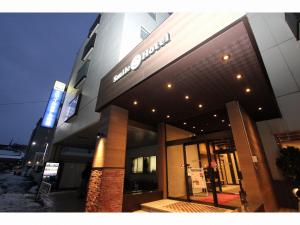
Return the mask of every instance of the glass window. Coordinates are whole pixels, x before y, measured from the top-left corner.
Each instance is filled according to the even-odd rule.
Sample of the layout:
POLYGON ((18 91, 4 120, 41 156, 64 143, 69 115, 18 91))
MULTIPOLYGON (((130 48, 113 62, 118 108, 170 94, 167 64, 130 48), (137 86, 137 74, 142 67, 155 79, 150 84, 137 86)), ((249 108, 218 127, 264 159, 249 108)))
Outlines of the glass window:
POLYGON ((82 60, 86 60, 88 56, 91 52, 93 50, 96 38, 96 33, 94 33, 91 38, 90 38, 83 51, 82 58, 82 60))
POLYGON ((156 156, 151 156, 147 157, 142 157, 134 158, 132 161, 132 173, 151 173, 156 172, 156 156))
POLYGON ((141 31, 140 36, 143 40, 147 38, 148 37, 150 33, 143 27, 141 27, 141 31))
POLYGON ((78 71, 77 74, 77 75, 74 87, 76 88, 87 76, 88 71, 90 63, 90 60, 87 60, 78 71))
POLYGON ((156 21, 156 13, 148 13, 153 20, 156 21))
POLYGON ((149 172, 151 173, 156 172, 156 156, 152 156, 148 158, 150 158, 149 168, 149 172))
POLYGON ((88 36, 90 38, 96 31, 98 27, 100 22, 101 14, 99 14, 94 22, 90 28, 88 36))

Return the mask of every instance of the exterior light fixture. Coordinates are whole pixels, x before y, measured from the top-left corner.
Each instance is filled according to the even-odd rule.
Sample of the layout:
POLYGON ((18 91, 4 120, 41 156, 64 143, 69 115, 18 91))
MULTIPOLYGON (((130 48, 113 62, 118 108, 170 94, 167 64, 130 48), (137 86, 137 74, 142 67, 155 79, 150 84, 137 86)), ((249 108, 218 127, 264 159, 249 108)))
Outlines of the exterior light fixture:
POLYGON ((167 83, 167 88, 170 89, 172 88, 172 84, 171 83, 167 83))
POLYGON ((28 161, 28 164, 31 164, 31 161, 28 161))
POLYGON ((231 124, 228 124, 229 127, 231 127, 231 124))
POLYGON ((242 75, 241 74, 237 74, 236 77, 239 81, 242 77, 242 75))
POLYGON ((39 162, 39 161, 37 161, 36 163, 38 166, 39 162))
POLYGON ((198 107, 201 108, 204 106, 201 104, 199 104, 198 107))
POLYGON ((217 114, 214 114, 213 117, 217 117, 217 114))
POLYGON ((138 101, 134 100, 136 101, 133 101, 133 105, 138 105, 138 101))
POLYGON ((222 57, 222 61, 225 62, 226 62, 230 59, 230 55, 228 54, 224 54, 222 57))
POLYGON ((250 93, 251 91, 251 89, 250 88, 246 88, 245 91, 246 93, 250 93))
POLYGON ((201 129, 201 133, 202 132, 205 130, 201 129))
POLYGON ((222 122, 223 123, 226 121, 223 119, 222 122))
POLYGON ((258 110, 260 111, 264 108, 261 107, 259 107, 258 110))
POLYGON ((167 115, 166 118, 170 118, 170 115, 167 115))
POLYGON ((185 98, 187 100, 189 100, 189 95, 186 95, 185 98))
POLYGON ((184 122, 183 125, 186 125, 188 123, 184 122))
POLYGON ((195 129, 197 127, 194 126, 191 128, 195 129))
POLYGON ((156 111, 156 109, 154 108, 151 110, 154 114, 156 111))
POLYGON ((32 145, 35 146, 36 144, 35 140, 34 142, 33 140, 32 145))

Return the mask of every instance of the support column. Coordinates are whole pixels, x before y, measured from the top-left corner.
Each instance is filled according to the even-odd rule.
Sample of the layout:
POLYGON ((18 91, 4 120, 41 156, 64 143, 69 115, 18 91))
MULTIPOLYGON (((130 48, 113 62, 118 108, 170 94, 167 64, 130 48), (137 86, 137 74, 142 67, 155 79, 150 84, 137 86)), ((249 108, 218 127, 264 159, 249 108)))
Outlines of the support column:
POLYGON ((158 190, 163 192, 163 198, 167 198, 167 183, 166 164, 166 148, 165 144, 166 138, 166 127, 164 123, 162 123, 158 125, 158 145, 159 145, 157 157, 157 165, 158 185, 158 190))
POLYGON ((114 105, 106 107, 101 113, 100 124, 100 137, 97 142, 93 161, 92 170, 89 183, 85 210, 88 212, 122 212, 123 195, 125 164, 126 147, 128 124, 128 111, 114 105))
POLYGON ((226 104, 235 144, 238 154, 240 164, 240 168, 243 176, 242 184, 246 192, 249 208, 250 210, 254 210, 258 205, 263 203, 265 211, 271 212, 278 211, 278 207, 273 187, 270 170, 269 170, 262 145, 255 123, 239 105, 235 100, 226 104))

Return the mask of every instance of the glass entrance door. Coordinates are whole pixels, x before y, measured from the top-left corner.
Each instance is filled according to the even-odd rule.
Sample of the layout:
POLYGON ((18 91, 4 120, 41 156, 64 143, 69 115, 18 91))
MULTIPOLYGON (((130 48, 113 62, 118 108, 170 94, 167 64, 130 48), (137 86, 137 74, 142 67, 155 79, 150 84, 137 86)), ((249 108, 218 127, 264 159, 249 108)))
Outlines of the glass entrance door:
POLYGON ((193 143, 186 143, 167 147, 167 164, 168 186, 168 197, 171 198, 202 203, 217 206, 235 208, 240 206, 240 197, 239 195, 240 187, 238 158, 236 152, 232 144, 228 144, 224 145, 214 141, 205 141, 207 142, 193 143))

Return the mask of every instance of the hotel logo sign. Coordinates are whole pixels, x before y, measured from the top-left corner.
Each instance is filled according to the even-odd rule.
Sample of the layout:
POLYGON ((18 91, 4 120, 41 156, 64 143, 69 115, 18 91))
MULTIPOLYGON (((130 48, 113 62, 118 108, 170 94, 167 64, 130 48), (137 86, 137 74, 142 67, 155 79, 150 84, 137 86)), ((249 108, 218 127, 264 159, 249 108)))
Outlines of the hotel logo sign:
POLYGON ((119 80, 129 73, 130 71, 138 69, 142 63, 144 61, 156 52, 160 50, 160 48, 164 47, 166 44, 170 42, 170 34, 168 33, 166 33, 163 38, 158 41, 149 48, 144 51, 141 53, 134 56, 130 64, 124 68, 122 70, 119 74, 116 74, 113 78, 113 83, 117 82, 119 80))

